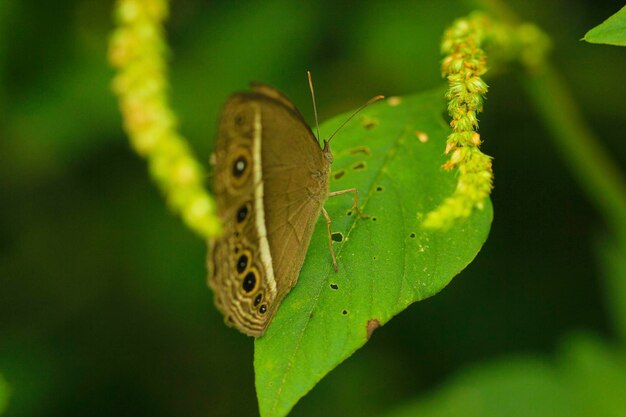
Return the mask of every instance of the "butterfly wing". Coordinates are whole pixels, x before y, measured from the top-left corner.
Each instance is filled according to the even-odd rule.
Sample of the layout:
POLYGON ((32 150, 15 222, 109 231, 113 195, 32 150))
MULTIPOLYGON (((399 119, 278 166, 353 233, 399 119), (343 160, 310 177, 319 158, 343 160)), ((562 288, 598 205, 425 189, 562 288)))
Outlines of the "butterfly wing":
POLYGON ((254 144, 260 137, 260 131, 254 122, 260 111, 257 105, 240 97, 232 97, 225 105, 220 120, 214 155, 214 190, 217 200, 217 210, 223 225, 223 235, 209 242, 210 251, 207 259, 209 272, 208 283, 214 292, 216 306, 224 315, 226 323, 251 336, 259 336, 263 333, 269 321, 268 306, 272 304, 277 292, 266 278, 268 272, 266 267, 261 261, 261 245, 265 238, 259 235, 257 224, 256 176, 261 167, 260 161, 254 158, 254 144))
MULTIPOLYGON (((328 193, 328 177, 331 163, 325 158, 317 140, 294 106, 282 105, 281 101, 271 99, 262 107, 262 160, 264 191, 265 222, 278 290, 277 299, 281 300, 295 284, 304 260, 316 222, 328 193)), ((274 90, 274 94, 282 94, 274 90)))
POLYGON ((216 304, 225 316, 227 323, 252 336, 262 335, 281 300, 294 285, 304 260, 314 226, 328 191, 329 162, 324 156, 317 141, 293 104, 281 93, 269 86, 255 85, 252 93, 235 94, 227 102, 221 116, 215 152, 215 177, 214 188, 217 198, 218 211, 224 226, 224 235, 210 242, 209 265, 209 285, 214 289, 216 304))

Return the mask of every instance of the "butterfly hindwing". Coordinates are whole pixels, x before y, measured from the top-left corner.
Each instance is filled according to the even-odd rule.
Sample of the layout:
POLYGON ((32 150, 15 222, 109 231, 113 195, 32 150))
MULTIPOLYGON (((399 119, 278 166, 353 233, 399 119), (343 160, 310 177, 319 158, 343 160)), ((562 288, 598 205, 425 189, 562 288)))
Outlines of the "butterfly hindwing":
POLYGON ((210 242, 209 265, 209 283, 215 294, 216 304, 225 317, 226 322, 249 335, 258 336, 264 332, 270 317, 268 310, 276 294, 275 285, 272 286, 267 269, 261 258, 261 238, 257 225, 257 215, 258 205, 255 193, 256 189, 255 172, 260 169, 260 161, 254 159, 255 135, 260 135, 259 129, 255 128, 254 121, 258 117, 259 109, 252 103, 235 96, 226 103, 220 121, 214 159, 215 169, 214 189, 217 199, 217 209, 223 225, 223 234, 218 238, 210 242))

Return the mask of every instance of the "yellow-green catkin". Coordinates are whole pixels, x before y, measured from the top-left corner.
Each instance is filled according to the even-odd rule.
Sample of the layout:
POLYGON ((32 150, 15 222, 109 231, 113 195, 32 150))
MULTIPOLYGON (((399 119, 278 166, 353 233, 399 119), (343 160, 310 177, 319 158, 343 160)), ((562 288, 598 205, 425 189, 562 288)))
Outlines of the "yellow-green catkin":
POLYGON ((168 100, 167 65, 165 59, 167 52, 163 24, 168 14, 168 2, 164 0, 118 0, 115 9, 115 18, 117 25, 110 39, 109 52, 109 61, 117 70, 113 83, 113 89, 119 99, 125 130, 135 151, 148 160, 150 173, 164 193, 170 207, 182 217, 186 225, 201 236, 209 238, 219 233, 221 224, 215 213, 215 202, 202 185, 205 175, 201 166, 193 156, 187 142, 177 131, 177 122, 168 100))
POLYGON ((440 206, 427 214, 423 223, 424 227, 434 229, 444 229, 452 225, 456 220, 469 217, 474 209, 482 209, 493 187, 492 158, 480 151, 481 138, 478 132, 478 115, 483 109, 483 101, 489 87, 482 78, 487 69, 487 57, 484 47, 491 46, 494 51, 490 58, 494 57, 496 62, 518 60, 528 68, 539 65, 547 48, 544 36, 533 25, 522 25, 515 27, 493 22, 486 14, 474 13, 467 17, 458 20, 445 32, 442 43, 442 75, 449 82, 446 96, 452 131, 447 138, 445 153, 450 156, 443 168, 447 170, 457 169, 458 175, 456 188, 452 195, 445 199, 440 206))

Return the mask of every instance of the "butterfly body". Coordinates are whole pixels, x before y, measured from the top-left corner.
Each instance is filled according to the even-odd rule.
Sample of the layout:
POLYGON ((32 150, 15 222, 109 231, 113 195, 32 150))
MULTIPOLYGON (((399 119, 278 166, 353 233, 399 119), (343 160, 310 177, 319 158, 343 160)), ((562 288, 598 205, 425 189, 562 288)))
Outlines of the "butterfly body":
POLYGON ((228 99, 221 114, 214 156, 214 190, 217 201, 217 210, 224 227, 224 234, 208 243, 210 250, 208 255, 209 285, 214 291, 216 304, 228 324, 251 336, 262 336, 283 298, 296 283, 316 223, 329 192, 329 178, 332 155, 326 141, 323 149, 293 103, 280 92, 270 86, 255 84, 251 92, 235 94, 228 99))

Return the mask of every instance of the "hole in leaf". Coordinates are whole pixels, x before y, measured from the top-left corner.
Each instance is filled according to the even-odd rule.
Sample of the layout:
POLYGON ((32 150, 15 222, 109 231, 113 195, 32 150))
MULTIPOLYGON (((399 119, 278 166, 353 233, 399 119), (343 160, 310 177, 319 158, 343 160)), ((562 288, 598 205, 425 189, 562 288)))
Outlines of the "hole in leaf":
POLYGON ((339 170, 334 174, 334 178, 335 180, 339 180, 341 178, 345 175, 345 171, 343 170, 339 170))
POLYGON ((331 236, 332 240, 338 242, 342 242, 343 240, 343 236, 341 232, 334 232, 336 233, 332 233, 331 236))
POLYGON ((346 214, 348 215, 346 216, 351 216, 352 214, 352 210, 349 210, 346 214))
POLYGON ((342 315, 347 315, 348 313, 348 311, 344 309, 342 312, 342 315))
POLYGON ((377 221, 377 218, 376 217, 372 217, 372 221, 377 221))
POLYGON ((376 190, 380 192, 381 191, 383 191, 383 187, 382 186, 378 186, 377 185, 376 190))
POLYGON ((415 233, 411 233, 410 236, 410 238, 415 238, 416 236, 416 234, 415 233))
POLYGON ((333 283, 331 283, 330 286, 331 289, 336 290, 338 289, 338 285, 333 283))
POLYGON ((352 155, 361 154, 361 153, 369 156, 371 153, 370 149, 367 147, 361 146, 363 147, 359 147, 351 149, 349 152, 352 155))
POLYGON ((366 162, 360 162, 356 164, 351 168, 354 170, 362 170, 366 168, 368 166, 364 163, 366 162))

